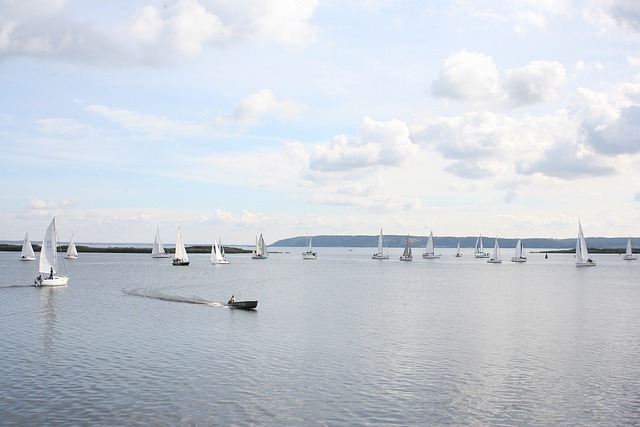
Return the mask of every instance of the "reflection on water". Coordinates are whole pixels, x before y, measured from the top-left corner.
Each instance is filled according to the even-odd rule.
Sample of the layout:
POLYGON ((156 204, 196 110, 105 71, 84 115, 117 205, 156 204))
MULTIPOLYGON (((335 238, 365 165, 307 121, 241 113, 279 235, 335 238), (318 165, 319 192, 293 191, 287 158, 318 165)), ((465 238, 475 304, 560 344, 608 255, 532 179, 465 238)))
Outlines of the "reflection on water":
POLYGON ((56 318, 57 314, 57 301, 59 294, 65 291, 65 287, 36 287, 39 294, 39 308, 38 312, 42 334, 43 354, 46 356, 52 356, 55 351, 55 344, 56 338, 59 334, 57 330, 56 318))
POLYGON ((320 249, 318 261, 302 261, 298 250, 273 254, 268 260, 252 261, 248 256, 228 255, 231 265, 212 266, 206 255, 194 255, 188 268, 175 268, 169 261, 142 255, 84 254, 69 266, 70 286, 63 288, 33 288, 33 270, 8 255, 0 254, 0 372, 1 424, 14 425, 440 425, 619 425, 640 423, 640 367, 636 361, 640 350, 638 262, 623 262, 617 256, 599 256, 595 269, 576 269, 570 255, 554 255, 545 261, 543 254, 530 253, 526 264, 490 265, 469 255, 458 259, 444 249, 441 260, 396 261, 402 249, 388 261, 370 260, 369 249, 320 249), (241 299, 259 300, 259 310, 252 312, 221 309, 232 293, 241 299))

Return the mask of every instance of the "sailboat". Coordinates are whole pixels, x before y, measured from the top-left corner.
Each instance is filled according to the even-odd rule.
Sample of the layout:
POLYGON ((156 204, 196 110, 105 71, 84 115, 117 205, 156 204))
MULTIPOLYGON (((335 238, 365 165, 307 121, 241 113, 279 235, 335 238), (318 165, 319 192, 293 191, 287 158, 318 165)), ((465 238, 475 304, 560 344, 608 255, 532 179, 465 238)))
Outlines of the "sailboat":
POLYGON ((27 232, 23 241, 20 260, 23 261, 33 261, 37 258, 36 257, 27 232))
POLYGON ((441 254, 435 254, 434 249, 433 232, 431 231, 426 245, 426 249, 422 256, 425 259, 436 259, 440 258, 441 254))
POLYGON ((57 273, 58 260, 57 253, 57 236, 55 218, 55 216, 46 231, 44 236, 40 253, 39 266, 38 270, 40 274, 33 283, 37 286, 63 286, 68 284, 68 276, 58 276, 57 273), (42 274, 48 275, 43 278, 42 274))
POLYGON ((312 250, 312 235, 311 237, 307 236, 307 250, 301 254, 304 260, 313 260, 317 259, 317 254, 316 252, 312 250))
POLYGON ((259 237, 260 238, 256 237, 256 246, 252 254, 252 259, 267 259, 269 255, 264 241, 262 233, 261 233, 259 237))
POLYGON ((400 257, 400 261, 412 261, 412 250, 411 248, 409 235, 407 235, 407 237, 403 253, 400 257))
POLYGON ((589 256, 586 242, 580 221, 579 222, 579 231, 576 243, 575 262, 576 267, 595 266, 596 264, 589 256))
POLYGON ((188 266, 190 262, 184 243, 181 233, 180 227, 178 227, 178 232, 176 240, 176 244, 175 253, 173 259, 172 264, 176 266, 188 266))
POLYGON ((78 258, 78 254, 73 238, 73 234, 70 241, 66 252, 65 259, 76 259, 78 258))
POLYGON ((455 257, 462 257, 460 246, 460 242, 458 242, 456 252, 455 257))
POLYGON ((163 247, 159 232, 159 227, 157 227, 157 231, 154 242, 152 250, 151 255, 154 258, 166 258, 170 257, 170 254, 166 253, 163 247))
POLYGON ((501 263, 502 259, 498 242, 498 238, 496 237, 494 245, 494 249, 491 258, 486 261, 489 263, 501 263))
POLYGON ((224 258, 224 252, 221 244, 221 240, 220 238, 216 241, 215 238, 212 246, 211 259, 212 264, 229 264, 229 261, 224 258))
POLYGON ((638 258, 638 256, 634 254, 633 253, 631 241, 631 240, 629 237, 626 248, 626 252, 623 258, 625 260, 637 260, 638 258))
POLYGON ((475 258, 489 258, 489 253, 485 252, 484 253, 483 240, 481 234, 480 234, 475 244, 475 250, 474 254, 475 258))
POLYGON ((524 253, 523 247, 521 239, 519 239, 516 245, 515 249, 515 253, 513 257, 511 259, 512 262, 517 262, 519 263, 526 262, 527 259, 524 253))
POLYGON ((382 228, 380 231, 377 248, 377 252, 372 255, 372 259, 376 259, 383 260, 389 259, 389 255, 384 253, 383 248, 383 246, 384 242, 382 228))

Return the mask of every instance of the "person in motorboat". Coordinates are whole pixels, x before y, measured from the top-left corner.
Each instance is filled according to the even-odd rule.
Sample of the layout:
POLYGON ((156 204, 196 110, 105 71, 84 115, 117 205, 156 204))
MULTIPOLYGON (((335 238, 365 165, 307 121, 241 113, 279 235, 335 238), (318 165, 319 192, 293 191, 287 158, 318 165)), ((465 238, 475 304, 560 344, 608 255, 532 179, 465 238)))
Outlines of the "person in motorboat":
POLYGON ((228 304, 234 303, 236 302, 235 297, 236 296, 232 295, 228 302, 228 304))

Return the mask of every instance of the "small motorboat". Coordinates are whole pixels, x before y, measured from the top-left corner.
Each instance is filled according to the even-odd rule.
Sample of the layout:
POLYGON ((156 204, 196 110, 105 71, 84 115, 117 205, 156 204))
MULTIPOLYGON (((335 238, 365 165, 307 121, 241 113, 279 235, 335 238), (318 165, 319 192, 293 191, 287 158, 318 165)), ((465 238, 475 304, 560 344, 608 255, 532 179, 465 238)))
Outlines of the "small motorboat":
POLYGON ((256 309, 258 303, 257 299, 256 301, 242 301, 228 302, 227 305, 230 308, 240 309, 251 310, 256 309))

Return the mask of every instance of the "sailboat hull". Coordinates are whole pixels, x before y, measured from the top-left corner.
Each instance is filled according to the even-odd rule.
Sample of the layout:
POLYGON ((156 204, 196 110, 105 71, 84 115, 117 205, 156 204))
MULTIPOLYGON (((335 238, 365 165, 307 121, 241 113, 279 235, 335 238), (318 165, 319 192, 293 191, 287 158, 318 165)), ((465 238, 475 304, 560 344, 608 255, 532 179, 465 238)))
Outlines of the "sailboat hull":
POLYGON ((65 259, 77 259, 78 257, 79 256, 71 255, 67 255, 66 254, 65 259))
POLYGON ((439 254, 435 254, 423 253, 422 256, 423 259, 439 259, 441 256, 439 254))
POLYGON ((523 257, 512 257, 511 261, 514 262, 519 263, 523 263, 527 261, 527 258, 523 257))
POLYGON ((638 256, 636 255, 625 255, 623 258, 623 260, 637 260, 638 258, 638 256))
POLYGON ((388 255, 380 254, 377 253, 372 255, 372 259, 385 260, 389 259, 389 257, 388 255))
POLYGON ((489 253, 486 253, 482 252, 480 253, 476 253, 474 254, 475 258, 488 258, 490 257, 489 253))
POLYGON ((172 264, 175 266, 188 266, 190 263, 190 261, 187 261, 173 260, 172 264))
POLYGON ((574 264, 578 267, 584 267, 595 266, 596 264, 595 262, 591 262, 585 261, 587 262, 577 262, 574 264))
POLYGON ((172 255, 168 253, 164 253, 162 254, 152 254, 152 258, 170 258, 171 256, 172 255))
POLYGON ((315 252, 303 252, 302 255, 303 259, 306 260, 313 260, 317 259, 317 253, 315 252))
POLYGON ((51 279, 49 278, 42 279, 42 280, 38 282, 37 279, 35 285, 38 286, 66 286, 68 283, 68 277, 55 277, 51 279))
POLYGON ((35 261, 36 259, 36 257, 30 257, 24 256, 19 259, 22 261, 35 261))

